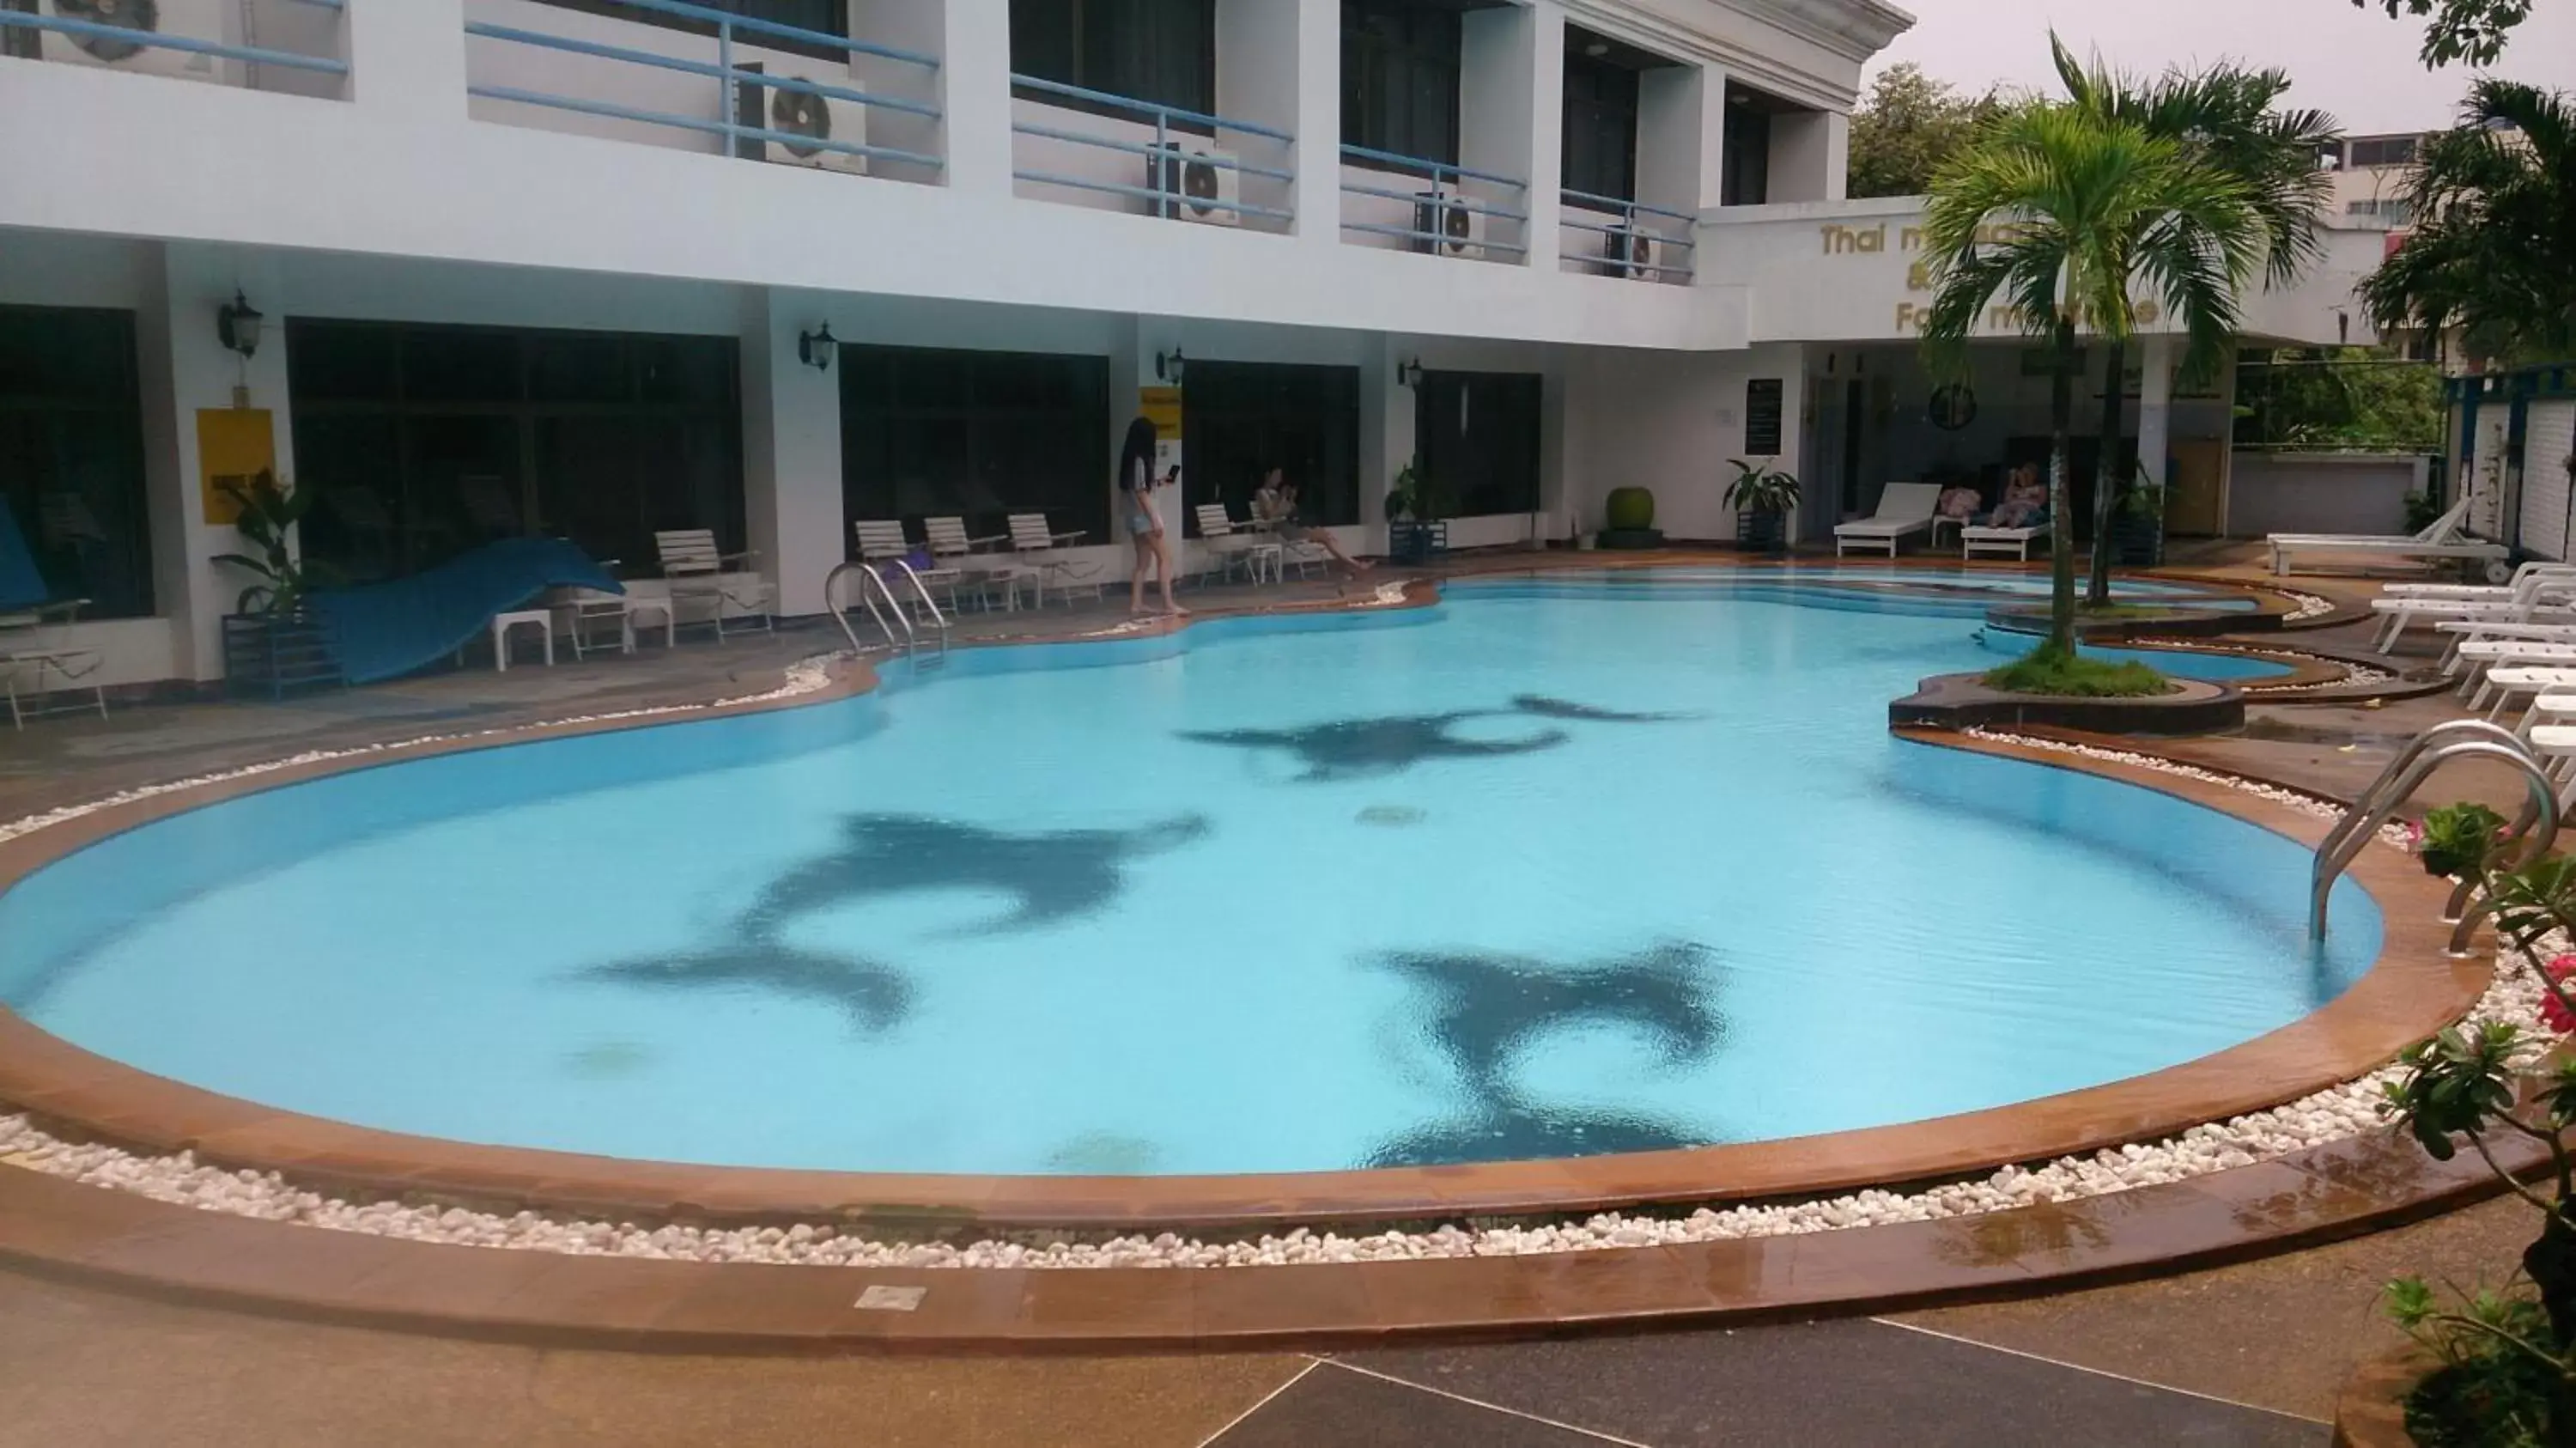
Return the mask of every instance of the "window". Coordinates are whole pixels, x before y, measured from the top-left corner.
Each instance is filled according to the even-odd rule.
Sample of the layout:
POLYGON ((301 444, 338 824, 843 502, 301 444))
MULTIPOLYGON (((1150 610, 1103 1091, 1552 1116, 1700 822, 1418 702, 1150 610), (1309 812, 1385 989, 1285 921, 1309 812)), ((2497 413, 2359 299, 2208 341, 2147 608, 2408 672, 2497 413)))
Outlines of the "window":
POLYGON ((142 617, 153 611, 134 324, 128 311, 0 305, 0 508, 9 509, 52 601, 87 600, 80 615, 87 618, 142 617))
MULTIPOLYGON (((699 7, 830 35, 849 35, 849 0, 691 0, 699 7)), ((710 36, 718 33, 714 22, 610 0, 540 0, 545 4, 710 36)), ((763 48, 810 55, 826 60, 845 61, 850 57, 848 51, 739 30, 736 38, 763 48)))
POLYGON ((1624 200, 1634 200, 1639 72, 1614 62, 1577 53, 1570 46, 1565 65, 1562 154, 1562 183, 1564 190, 1624 200))
POLYGON ((652 534, 661 529, 712 527, 726 552, 739 551, 745 537, 736 341, 726 338, 289 319, 287 333, 298 483, 322 490, 303 532, 308 550, 356 580, 382 579, 416 572, 496 538, 533 534, 567 537, 598 559, 620 561, 630 574, 649 574, 656 556, 652 534))
POLYGON ((1772 113, 1749 105, 1730 103, 1724 129, 1724 154, 1721 187, 1721 205, 1759 205, 1767 203, 1768 173, 1772 127, 1772 113))
MULTIPOLYGON (((1355 525, 1360 518, 1358 477, 1359 371, 1348 367, 1190 361, 1184 397, 1184 501, 1190 506, 1221 501, 1235 519, 1249 518, 1253 493, 1267 468, 1280 467, 1298 490, 1302 521, 1320 525, 1355 525)), ((1193 510, 1187 514, 1188 536, 1197 536, 1193 510)))
POLYGON ((1107 358, 1094 356, 941 350, 843 344, 840 353, 844 501, 849 519, 901 519, 916 527, 923 516, 963 516, 972 535, 1000 534, 1010 513, 1043 511, 1058 530, 1085 530, 1093 543, 1108 543, 1111 447, 1107 358))
POLYGON ((1542 378, 1534 374, 1426 372, 1417 391, 1416 448, 1425 480, 1451 503, 1451 516, 1467 517, 1535 512, 1539 506, 1542 378))
POLYGON ((1410 0, 1342 0, 1342 138, 1345 143, 1397 155, 1455 165, 1458 161, 1462 19, 1458 10, 1410 0))
POLYGON ((2356 140, 2350 143, 2350 165, 2354 168, 2374 168, 2412 165, 2417 161, 2419 140, 2412 136, 2356 140))
MULTIPOLYGON (((1014 72, 1118 96, 1208 113, 1214 113, 1214 0, 1010 0, 1011 65, 1014 72)), ((1049 92, 1028 92, 1026 97, 1057 105, 1082 105, 1049 92)), ((1136 112, 1107 107, 1110 113, 1135 118, 1136 112)))

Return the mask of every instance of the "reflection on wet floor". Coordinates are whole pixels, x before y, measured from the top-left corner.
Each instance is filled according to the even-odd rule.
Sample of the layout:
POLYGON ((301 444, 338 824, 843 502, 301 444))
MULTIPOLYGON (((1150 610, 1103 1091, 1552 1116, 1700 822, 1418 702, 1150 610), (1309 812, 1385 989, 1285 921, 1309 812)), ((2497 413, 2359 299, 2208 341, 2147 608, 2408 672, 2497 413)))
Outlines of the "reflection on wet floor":
POLYGON ((2237 737, 2258 741, 2320 744, 2340 748, 2351 745, 2361 752, 2393 754, 2413 737, 2411 732, 2366 731, 2298 723, 2272 715, 2249 716, 2237 737))

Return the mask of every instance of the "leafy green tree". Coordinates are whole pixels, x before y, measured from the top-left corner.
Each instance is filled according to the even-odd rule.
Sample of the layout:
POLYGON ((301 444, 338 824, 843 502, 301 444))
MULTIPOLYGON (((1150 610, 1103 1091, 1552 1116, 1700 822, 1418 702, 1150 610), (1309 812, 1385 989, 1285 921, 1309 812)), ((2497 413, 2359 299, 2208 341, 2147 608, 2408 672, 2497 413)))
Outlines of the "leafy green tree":
POLYGON ((2066 493, 2080 323, 2116 343, 2132 336, 2138 320, 2131 287, 2142 284, 2186 330, 2185 371, 2206 374, 2222 360, 2238 322, 2237 294, 2264 266, 2271 237, 2244 182, 2141 124, 2070 103, 2032 100, 2008 109, 1936 175, 1926 220, 1925 258, 1935 295, 1923 334, 1927 361, 1937 374, 1964 373, 1969 339, 2001 298, 2023 332, 2048 338, 2052 360, 2051 560, 2053 581, 2050 637, 2035 657, 2072 660, 2075 652, 2072 534, 2066 493))
POLYGON ((2361 299, 2383 333, 2418 328, 2438 338, 2457 332, 2473 357, 2510 359, 2554 357, 2576 353, 2576 106, 2566 94, 2487 79, 2474 86, 2456 129, 2428 138, 2407 197, 2418 220, 2410 236, 2361 287, 2361 299))
POLYGON ((2238 377, 2239 445, 2270 448, 2430 453, 2441 448, 2444 423, 2441 371, 2430 363, 2407 360, 2388 349, 2337 347, 2284 349, 2241 359, 2238 377))
MULTIPOLYGON (((2101 118, 2130 123, 2179 147, 2187 159, 2233 178, 2241 185, 2260 229, 2265 283, 2286 286, 2322 253, 2316 233, 2318 218, 2331 196, 2331 182, 2316 161, 2323 147, 2341 140, 2335 120, 2321 111, 2275 109, 2292 82, 2281 69, 2254 71, 2223 62, 2195 74, 2172 68, 2154 82, 2135 81, 2096 62, 2088 68, 2052 35, 2054 62, 2073 106, 2101 118)), ((2120 387, 2105 385, 2094 507, 2093 547, 2086 603, 2097 608, 2110 602, 2110 525, 2117 498, 2131 480, 2122 474, 2120 387)), ((2111 336, 2108 379, 2125 376, 2126 337, 2111 336)), ((2155 218, 2140 216, 2135 224, 2150 227, 2155 218)))
POLYGON ((2477 66, 2492 65, 2501 55, 2513 29, 2529 17, 2536 0, 2352 0, 2356 8, 2381 8, 2393 19, 2408 15, 2432 17, 2420 55, 2428 70, 2461 60, 2477 66))
POLYGON ((1996 90, 1973 97, 1925 74, 1919 65, 1901 62, 1882 72, 1851 118, 1848 194, 1855 198, 1924 194, 1940 167, 1973 139, 1978 127, 2003 111, 2005 104, 1996 90))

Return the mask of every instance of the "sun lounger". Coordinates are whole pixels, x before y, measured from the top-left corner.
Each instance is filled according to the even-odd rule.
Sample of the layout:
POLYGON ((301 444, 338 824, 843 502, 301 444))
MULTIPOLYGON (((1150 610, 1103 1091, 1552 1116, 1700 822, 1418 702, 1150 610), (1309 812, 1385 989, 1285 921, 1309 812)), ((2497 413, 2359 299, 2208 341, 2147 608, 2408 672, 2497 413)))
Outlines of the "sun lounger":
POLYGON ((1882 491, 1877 510, 1871 517, 1838 524, 1834 530, 1838 557, 1854 546, 1875 550, 1883 547, 1890 558, 1895 557, 1902 539, 1916 532, 1930 532, 1941 490, 1937 483, 1888 483, 1882 491))
POLYGON ((1968 525, 1961 529, 1962 560, 1972 559, 1981 553, 2010 553, 2018 560, 2027 561, 2029 544, 2049 531, 2049 523, 2043 522, 2029 526, 2006 528, 1981 525, 1968 525))
POLYGON ((2502 565, 2510 551, 2503 545, 2470 538, 2464 530, 2471 499, 2466 497, 2421 532, 2402 536, 2276 533, 2268 537, 2275 576, 2287 576, 2294 554, 2323 554, 2340 557, 2405 559, 2429 564, 2452 561, 2488 563, 2490 577, 2501 582, 2506 575, 2502 565))

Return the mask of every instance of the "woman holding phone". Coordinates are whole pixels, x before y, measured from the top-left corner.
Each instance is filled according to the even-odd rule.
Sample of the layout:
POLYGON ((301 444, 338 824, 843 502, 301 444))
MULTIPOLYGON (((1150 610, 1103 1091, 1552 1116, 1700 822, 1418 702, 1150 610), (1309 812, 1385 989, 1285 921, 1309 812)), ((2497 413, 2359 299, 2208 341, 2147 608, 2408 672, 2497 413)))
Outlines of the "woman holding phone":
POLYGON ((1158 480, 1153 473, 1158 439, 1157 428, 1150 418, 1138 416, 1131 422, 1120 457, 1117 480, 1128 532, 1136 552, 1131 578, 1130 614, 1144 614, 1144 589, 1149 566, 1157 572, 1164 614, 1175 616, 1187 614, 1173 599, 1173 561, 1152 494, 1171 479, 1158 480))

